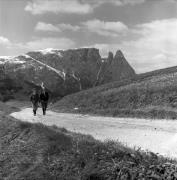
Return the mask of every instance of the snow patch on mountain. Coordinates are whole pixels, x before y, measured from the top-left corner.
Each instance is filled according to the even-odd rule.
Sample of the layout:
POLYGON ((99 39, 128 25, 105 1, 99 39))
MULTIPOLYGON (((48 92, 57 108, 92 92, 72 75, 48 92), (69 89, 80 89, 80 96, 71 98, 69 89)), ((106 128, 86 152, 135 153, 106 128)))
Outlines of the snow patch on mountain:
POLYGON ((26 61, 18 59, 19 58, 12 58, 14 59, 10 59, 5 62, 17 64, 22 64, 26 63, 26 61))
POLYGON ((35 52, 39 52, 44 55, 51 54, 55 54, 59 56, 59 57, 63 57, 60 51, 56 49, 50 48, 46 48, 48 49, 39 50, 35 52))
POLYGON ((3 59, 5 60, 12 59, 16 56, 0 56, 0 60, 3 59))
POLYGON ((24 57, 28 59, 28 58, 36 62, 41 65, 45 66, 46 67, 50 70, 54 72, 60 76, 63 80, 65 80, 66 74, 64 70, 61 71, 54 68, 36 59, 26 54, 22 56, 24 56, 24 57))
POLYGON ((10 63, 11 64, 23 64, 27 62, 23 60, 20 60, 18 57, 10 56, 0 56, 0 64, 10 63))

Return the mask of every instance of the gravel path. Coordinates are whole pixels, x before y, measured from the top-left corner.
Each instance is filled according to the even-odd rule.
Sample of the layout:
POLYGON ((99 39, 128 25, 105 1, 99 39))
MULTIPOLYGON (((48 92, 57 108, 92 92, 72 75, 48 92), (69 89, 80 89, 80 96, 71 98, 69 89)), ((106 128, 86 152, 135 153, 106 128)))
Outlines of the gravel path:
POLYGON ((140 147, 145 150, 149 150, 169 157, 177 157, 177 121, 167 120, 149 120, 145 119, 125 118, 117 118, 96 116, 84 115, 79 114, 59 113, 48 111, 46 116, 43 116, 40 108, 37 113, 38 113, 36 117, 33 116, 31 108, 24 108, 19 112, 15 112, 10 115, 17 119, 34 123, 38 123, 38 122, 42 123, 46 125, 55 125, 59 127, 63 127, 71 131, 77 132, 85 134, 89 134, 102 141, 107 139, 118 140, 127 145, 131 147, 140 147))

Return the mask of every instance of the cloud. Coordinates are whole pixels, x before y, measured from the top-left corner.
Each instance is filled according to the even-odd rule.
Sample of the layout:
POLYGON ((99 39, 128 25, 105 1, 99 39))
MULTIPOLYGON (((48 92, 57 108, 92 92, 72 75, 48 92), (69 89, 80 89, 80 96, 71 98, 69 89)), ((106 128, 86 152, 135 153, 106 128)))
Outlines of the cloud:
POLYGON ((65 37, 59 38, 60 37, 56 38, 52 37, 38 38, 37 37, 30 41, 22 43, 23 42, 15 42, 11 41, 4 37, 0 36, 0 53, 4 55, 10 55, 8 54, 14 55, 18 55, 22 53, 30 51, 46 49, 50 48, 57 49, 66 49, 75 48, 76 45, 74 41, 71 39, 65 37))
POLYGON ((102 55, 107 56, 108 51, 113 51, 114 53, 119 49, 121 49, 125 55, 125 56, 130 63, 135 69, 139 73, 150 71, 154 70, 173 66, 177 66, 177 59, 176 61, 177 53, 176 49, 177 45, 177 34, 176 36, 177 28, 177 19, 165 19, 163 20, 158 20, 147 23, 137 25, 132 29, 129 30, 129 35, 136 35, 136 39, 135 37, 134 40, 128 39, 130 40, 125 40, 119 43, 114 43, 110 44, 106 43, 98 44, 93 45, 94 47, 99 48, 102 55))
POLYGON ((57 27, 51 24, 46 23, 42 22, 38 22, 35 28, 36 31, 45 31, 56 32, 60 32, 60 29, 57 27))
MULTIPOLYGON (((147 0, 108 0, 110 1, 104 0, 93 0, 92 3, 94 3, 98 5, 108 3, 110 3, 114 5, 121 6, 129 4, 132 5, 143 3, 147 0)), ((87 1, 89 0, 84 0, 87 1)))
POLYGON ((80 26, 68 24, 63 23, 54 25, 49 23, 42 22, 38 22, 35 27, 35 31, 39 31, 54 32, 60 32, 68 30, 70 31, 74 31, 85 30, 86 32, 90 31, 89 32, 95 33, 102 36, 106 36, 115 37, 120 35, 124 35, 128 30, 128 27, 124 24, 123 23, 118 21, 116 22, 106 22, 96 19, 92 20, 91 20, 84 22, 81 23, 80 26))
POLYGON ((62 30, 66 30, 77 31, 81 29, 79 26, 74 26, 70 24, 66 24, 62 23, 63 24, 58 24, 58 27, 62 30))
POLYGON ((118 6, 121 6, 129 4, 133 5, 145 2, 145 0, 108 0, 110 1, 104 0, 31 0, 33 1, 28 1, 27 5, 25 7, 25 11, 31 12, 34 15, 38 15, 48 13, 54 13, 58 14, 58 13, 77 14, 85 14, 92 13, 94 9, 94 8, 98 7, 103 4, 108 3, 118 6))
POLYGON ((0 45, 4 45, 7 46, 11 45, 11 43, 9 39, 5 37, 1 36, 0 37, 0 45))
POLYGON ((32 2, 28 2, 25 8, 25 10, 30 12, 34 15, 47 13, 51 12, 56 14, 60 13, 77 14, 86 14, 92 12, 93 8, 87 3, 82 3, 78 0, 32 0, 32 2))
POLYGON ((128 29, 128 27, 124 24, 123 23, 118 21, 116 22, 107 22, 101 21, 97 19, 93 19, 95 20, 90 20, 86 22, 83 22, 82 25, 91 32, 94 32, 100 35, 105 36, 113 36, 113 37, 117 36, 121 34, 124 34, 128 29))
POLYGON ((36 26, 35 25, 35 30, 38 31, 44 31, 57 32, 61 32, 66 30, 77 31, 81 28, 78 26, 74 26, 70 24, 65 24, 63 23, 55 25, 46 23, 44 22, 38 22, 36 26))
POLYGON ((19 47, 17 48, 24 49, 25 51, 38 50, 44 49, 48 48, 63 49, 73 48, 75 45, 74 41, 70 40, 72 39, 64 38, 57 38, 47 37, 49 38, 36 39, 23 44, 21 44, 21 43, 17 45, 17 44, 15 45, 19 47))
POLYGON ((128 42, 124 42, 122 45, 130 52, 128 53, 135 54, 134 59, 136 54, 136 58, 141 58, 141 61, 145 62, 149 62, 152 66, 160 68, 164 68, 164 67, 177 65, 176 60, 177 54, 176 50, 177 44, 177 34, 176 36, 177 28, 177 19, 167 19, 163 20, 159 20, 148 23, 137 25, 135 30, 138 35, 138 32, 141 37, 141 38, 135 41, 128 42), (139 55, 134 52, 140 52, 142 53, 138 56, 139 55))
POLYGON ((175 66, 177 65, 176 56, 177 58, 177 53, 176 49, 177 45, 177 34, 176 36, 177 28, 177 19, 165 19, 163 20, 158 20, 147 23, 137 25, 132 31, 134 33, 139 36, 139 38, 135 40, 129 41, 125 41, 120 44, 122 48, 127 54, 128 57, 136 67, 138 71, 138 72, 142 72, 152 70, 163 68, 171 66, 175 66))
MULTIPOLYGON (((93 1, 88 0, 81 0, 84 2, 88 2, 90 1, 92 5, 93 4, 97 6, 101 6, 99 5, 108 3, 111 4, 118 6, 132 5, 133 7, 133 5, 142 4, 142 3, 150 1, 150 0, 108 0, 110 1, 106 0, 91 0, 93 1)), ((152 1, 166 2, 169 3, 176 3, 177 1, 177 0, 151 0, 152 1)))
MULTIPOLYGON (((121 0, 119 1, 123 4, 122 5, 128 4, 132 4, 132 5, 136 4, 143 3, 146 1, 144 0, 125 0, 121 1, 121 0)), ((115 2, 116 2, 116 1, 115 0, 115 2)))

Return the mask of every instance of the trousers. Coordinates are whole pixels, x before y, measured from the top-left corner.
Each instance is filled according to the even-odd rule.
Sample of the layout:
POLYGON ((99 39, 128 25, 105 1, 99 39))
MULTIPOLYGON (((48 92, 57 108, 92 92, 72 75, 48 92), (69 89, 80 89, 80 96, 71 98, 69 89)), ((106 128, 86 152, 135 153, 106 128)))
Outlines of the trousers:
POLYGON ((45 114, 47 108, 48 102, 46 101, 41 101, 42 111, 43 109, 43 114, 45 114))

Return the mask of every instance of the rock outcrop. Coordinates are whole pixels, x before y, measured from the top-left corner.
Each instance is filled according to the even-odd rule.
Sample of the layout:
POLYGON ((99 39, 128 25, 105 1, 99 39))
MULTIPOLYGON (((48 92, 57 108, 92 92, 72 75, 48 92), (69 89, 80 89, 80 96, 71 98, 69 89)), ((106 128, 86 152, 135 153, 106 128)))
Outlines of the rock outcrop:
POLYGON ((110 52, 108 53, 108 57, 103 59, 102 60, 101 70, 99 74, 99 79, 97 84, 102 84, 111 82, 115 81, 119 81, 121 80, 130 78, 135 76, 136 74, 134 70, 130 65, 125 58, 123 54, 119 49, 114 56, 112 52, 110 52))
POLYGON ((109 52, 108 55, 107 61, 110 65, 112 63, 114 56, 112 52, 109 52))
POLYGON ((134 76, 135 75, 135 71, 134 70, 130 65, 125 58, 123 54, 120 50, 118 50, 115 55, 113 60, 110 66, 110 70, 112 73, 112 81, 115 81, 129 78, 134 76))

